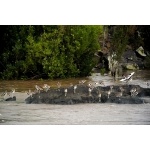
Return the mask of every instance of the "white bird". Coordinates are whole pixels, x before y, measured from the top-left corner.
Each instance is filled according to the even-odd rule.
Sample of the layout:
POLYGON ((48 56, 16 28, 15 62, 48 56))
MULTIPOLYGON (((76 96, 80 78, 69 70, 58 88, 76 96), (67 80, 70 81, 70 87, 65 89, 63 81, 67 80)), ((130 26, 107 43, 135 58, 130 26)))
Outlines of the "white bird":
POLYGON ((91 87, 92 87, 92 83, 88 83, 88 86, 91 87))
POLYGON ((7 95, 8 95, 7 90, 5 92, 0 95, 3 97, 3 98, 4 100, 7 95))
POLYGON ((100 80, 99 81, 98 83, 101 85, 105 86, 104 81, 100 80))
POLYGON ((64 89, 65 94, 65 98, 66 97, 68 90, 66 89, 64 89))
POLYGON ((29 88, 29 91, 27 93, 31 98, 33 94, 33 93, 29 88))
POLYGON ((133 76, 135 72, 131 72, 133 73, 128 74, 130 75, 124 76, 124 78, 120 80, 120 81, 128 83, 126 82, 128 82, 132 80, 132 76, 133 76))
POLYGON ((120 89, 120 92, 116 93, 115 97, 116 95, 117 99, 118 97, 120 101, 120 97, 122 97, 123 93, 123 88, 122 87, 118 88, 120 89))
POLYGON ((79 84, 84 84, 86 81, 87 80, 79 80, 79 84))
POLYGON ((110 88, 111 94, 113 91, 113 85, 111 85, 110 88))
POLYGON ((134 92, 137 90, 134 88, 133 87, 130 91, 132 97, 134 94, 134 92))
POLYGON ((99 102, 101 102, 101 92, 99 90, 98 99, 99 97, 99 102))
POLYGON ((138 93, 137 89, 135 88, 133 88, 130 90, 131 96, 136 96, 138 93))
POLYGON ((92 88, 89 87, 88 92, 89 90, 89 96, 93 96, 91 94, 92 88))
POLYGON ((119 91, 116 95, 117 99, 118 97, 120 101, 120 97, 122 96, 122 90, 120 93, 119 91))
POLYGON ((74 88, 74 93, 76 93, 77 85, 75 85, 74 88))
POLYGON ((42 91, 43 89, 37 85, 35 85, 36 90, 40 93, 41 89, 42 91))
POLYGON ((95 87, 94 83, 90 82, 89 82, 87 86, 92 89, 95 87))
POLYGON ((44 84, 43 87, 44 91, 46 91, 47 92, 50 88, 50 86, 46 84, 44 84))
POLYGON ((96 85, 100 84, 98 82, 94 82, 95 86, 96 85))
POLYGON ((107 94, 108 94, 108 100, 109 98, 109 97, 112 92, 113 86, 110 86, 110 89, 107 94))
POLYGON ((108 100, 111 93, 111 90, 110 89, 107 93, 108 97, 108 100))
POLYGON ((100 85, 99 82, 94 82, 94 83, 96 87, 100 85))
POLYGON ((150 84, 147 82, 146 83, 148 89, 149 87, 150 84))
POLYGON ((12 98, 13 98, 14 92, 15 94, 15 89, 12 89, 10 93, 12 98))
POLYGON ((82 80, 83 85, 86 81, 87 80, 82 80))
POLYGON ((0 95, 2 96, 6 96, 7 94, 7 89, 5 92, 0 95))

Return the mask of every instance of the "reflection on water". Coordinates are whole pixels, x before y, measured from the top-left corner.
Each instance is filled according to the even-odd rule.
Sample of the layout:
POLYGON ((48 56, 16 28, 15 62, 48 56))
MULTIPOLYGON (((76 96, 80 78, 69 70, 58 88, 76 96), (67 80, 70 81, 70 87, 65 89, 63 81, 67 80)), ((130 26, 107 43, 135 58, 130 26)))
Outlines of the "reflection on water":
POLYGON ((70 79, 49 80, 29 80, 25 81, 21 80, 15 80, 5 81, 7 80, 0 81, 0 92, 7 90, 10 91, 13 87, 14 89, 15 87, 16 91, 25 91, 31 89, 31 90, 35 89, 35 85, 42 86, 45 84, 47 84, 51 86, 53 88, 57 87, 57 82, 60 82, 63 87, 66 87, 70 85, 70 83, 74 84, 78 84, 79 82, 79 80, 87 80, 87 81, 90 79, 86 78, 68 78, 70 79))
MULTIPOLYGON (((6 90, 10 91, 13 87, 14 89, 15 87, 16 91, 25 91, 29 89, 33 90, 35 89, 35 85, 43 86, 43 84, 47 84, 54 88, 57 86, 57 82, 61 82, 62 86, 65 87, 69 86, 71 82, 74 85, 79 83, 79 80, 87 80, 87 82, 92 81, 96 81, 103 80, 105 83, 105 85, 116 84, 122 84, 118 81, 114 81, 112 77, 108 76, 102 76, 98 73, 96 73, 92 75, 93 76, 82 78, 73 78, 57 80, 30 80, 26 81, 20 80, 13 80, 9 81, 3 80, 0 81, 0 92, 2 92, 6 90)), ((146 83, 144 82, 149 81, 150 83, 150 70, 137 70, 134 75, 133 78, 132 84, 138 84, 143 87, 146 87, 146 83)), ((134 71, 128 71, 125 73, 130 73, 134 71)))
MULTIPOLYGON (((85 78, 75 78, 59 80, 42 80, 16 81, 0 81, 0 93, 6 90, 10 91, 13 88, 15 88, 17 92, 15 94, 17 101, 8 102, 6 101, 0 101, 0 124, 6 125, 11 124, 16 124, 14 125, 23 124, 23 125, 27 124, 32 125, 30 124, 38 125, 42 124, 44 125, 48 124, 49 125, 54 125, 63 124, 67 125, 71 124, 76 125, 74 124, 83 125, 98 125, 102 124, 103 125, 109 124, 115 125, 119 124, 120 125, 127 124, 127 125, 131 124, 135 125, 138 124, 142 125, 143 124, 150 124, 150 104, 126 104, 122 105, 118 104, 106 103, 105 104, 101 103, 90 104, 88 103, 72 105, 58 105, 38 104, 26 105, 24 100, 29 96, 25 92, 20 93, 20 91, 25 91, 29 89, 34 90, 36 84, 42 87, 44 83, 48 84, 52 87, 56 87, 58 81, 62 83, 62 86, 66 86, 66 87, 70 85, 70 83, 74 84, 78 84, 80 80, 94 81, 103 80, 105 83, 105 85, 114 84, 125 84, 118 81, 114 81, 112 77, 108 76, 102 76, 99 74, 93 74, 92 76, 85 78)), ((133 78, 132 84, 136 84, 145 85, 145 81, 150 81, 150 71, 142 71, 138 70, 140 71, 135 71, 135 74, 133 78)), ((128 71, 129 74, 133 71, 128 71)))

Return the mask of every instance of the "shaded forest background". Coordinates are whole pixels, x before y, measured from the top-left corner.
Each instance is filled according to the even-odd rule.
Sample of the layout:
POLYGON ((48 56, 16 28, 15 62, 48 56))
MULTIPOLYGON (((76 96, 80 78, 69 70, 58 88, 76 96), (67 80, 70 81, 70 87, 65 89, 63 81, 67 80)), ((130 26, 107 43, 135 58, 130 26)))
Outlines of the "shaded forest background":
POLYGON ((115 51, 117 54, 117 59, 119 59, 124 51, 127 45, 131 45, 133 49, 135 49, 142 45, 143 46, 148 57, 146 58, 150 65, 150 57, 149 53, 150 45, 149 38, 150 40, 150 26, 102 26, 98 25, 92 26, 82 25, 78 26, 62 25, 49 26, 43 25, 29 26, 11 25, 13 26, 8 26, 0 26, 1 35, 0 40, 0 79, 22 79, 47 78, 51 79, 58 78, 79 77, 86 76, 90 75, 92 68, 97 64, 97 60, 93 57, 96 51, 103 49, 105 37, 107 33, 107 36, 110 32, 113 43, 112 46, 112 51, 115 51))

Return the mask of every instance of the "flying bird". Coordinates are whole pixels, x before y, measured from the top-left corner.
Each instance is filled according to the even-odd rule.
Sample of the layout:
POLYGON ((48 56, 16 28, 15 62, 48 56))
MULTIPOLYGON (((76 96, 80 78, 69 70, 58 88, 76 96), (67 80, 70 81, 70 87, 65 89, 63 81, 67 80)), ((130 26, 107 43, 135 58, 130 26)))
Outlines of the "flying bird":
POLYGON ((124 78, 119 81, 123 82, 127 82, 126 83, 132 80, 132 78, 135 72, 131 72, 133 73, 128 74, 130 75, 124 76, 124 78))

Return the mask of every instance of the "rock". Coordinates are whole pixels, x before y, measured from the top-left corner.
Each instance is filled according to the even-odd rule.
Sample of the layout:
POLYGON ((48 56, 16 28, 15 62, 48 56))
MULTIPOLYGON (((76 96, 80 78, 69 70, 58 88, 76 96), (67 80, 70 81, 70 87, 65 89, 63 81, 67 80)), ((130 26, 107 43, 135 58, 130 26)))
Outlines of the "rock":
POLYGON ((33 97, 29 97, 26 99, 25 100, 27 104, 38 104, 42 103, 49 104, 55 104, 70 105, 80 103, 110 103, 129 104, 142 104, 143 102, 148 102, 150 101, 144 101, 144 99, 143 97, 150 97, 150 89, 148 88, 143 88, 137 85, 114 85, 111 93, 108 98, 108 91, 110 90, 110 86, 103 87, 99 86, 100 87, 94 87, 92 91, 90 96, 88 91, 89 87, 88 86, 83 84, 84 85, 77 85, 76 93, 74 93, 73 87, 69 87, 66 95, 65 97, 64 88, 60 88, 60 90, 55 89, 51 89, 47 92, 43 91, 40 93, 33 94, 33 97), (133 88, 136 88, 138 92, 135 96, 131 96, 130 90, 133 88), (121 97, 117 97, 116 94, 116 93, 120 92, 120 87, 124 88, 123 89, 123 94, 121 97), (100 98, 98 97, 99 93, 99 91, 101 92, 101 96, 100 98))
POLYGON ((145 67, 144 62, 145 57, 141 56, 137 51, 133 51, 132 49, 128 49, 123 53, 122 57, 121 62, 120 62, 125 69, 134 70, 139 69, 143 69, 145 67))
POLYGON ((14 98, 10 97, 4 100, 7 101, 16 101, 16 96, 14 96, 12 97, 14 98))
POLYGON ((142 46, 141 46, 135 51, 139 53, 137 54, 139 54, 144 57, 147 55, 144 53, 144 50, 142 46))
POLYGON ((135 70, 139 69, 138 65, 134 63, 128 63, 122 66, 125 66, 123 67, 129 70, 135 70))

